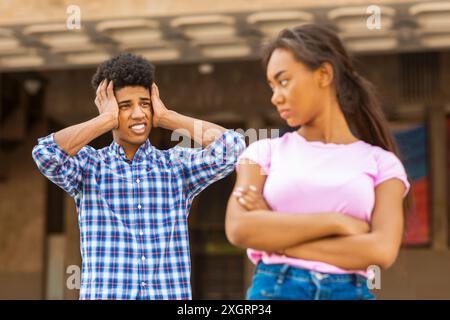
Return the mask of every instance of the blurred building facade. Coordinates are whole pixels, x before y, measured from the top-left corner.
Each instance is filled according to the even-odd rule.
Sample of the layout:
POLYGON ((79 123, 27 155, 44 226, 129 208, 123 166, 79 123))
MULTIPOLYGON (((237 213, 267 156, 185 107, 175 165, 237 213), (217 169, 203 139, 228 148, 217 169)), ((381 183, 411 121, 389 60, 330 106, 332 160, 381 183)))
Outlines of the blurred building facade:
MULTIPOLYGON (((0 9, 0 299, 77 299, 78 291, 67 287, 75 270, 69 266, 80 266, 78 222, 73 200, 41 175, 31 159, 31 150, 38 138, 62 128, 94 117, 97 111, 93 102, 95 93, 89 82, 99 63, 119 52, 131 52, 144 56, 156 65, 156 78, 165 105, 181 113, 212 121, 230 128, 283 129, 284 125, 269 102, 271 95, 259 57, 261 44, 284 28, 310 22, 323 24, 337 31, 354 57, 358 71, 372 81, 378 89, 413 183, 416 202, 412 211, 408 213, 408 230, 396 265, 382 273, 382 289, 375 292, 380 299, 450 299, 449 205, 448 200, 450 121, 450 1, 300 1, 288 0, 234 1, 174 0, 96 1, 78 0, 74 8, 72 1, 1 1, 0 9), (377 22, 377 9, 382 14, 377 22)), ((224 218, 226 203, 234 183, 234 174, 210 187, 195 200, 190 215, 190 230, 192 261, 192 282, 195 299, 242 299, 249 285, 253 269, 244 252, 229 245, 224 234, 224 218)), ((151 132, 151 142, 163 149, 174 144, 168 131, 157 129, 151 132)), ((101 147, 111 142, 111 134, 106 134, 92 142, 92 146, 101 147)))

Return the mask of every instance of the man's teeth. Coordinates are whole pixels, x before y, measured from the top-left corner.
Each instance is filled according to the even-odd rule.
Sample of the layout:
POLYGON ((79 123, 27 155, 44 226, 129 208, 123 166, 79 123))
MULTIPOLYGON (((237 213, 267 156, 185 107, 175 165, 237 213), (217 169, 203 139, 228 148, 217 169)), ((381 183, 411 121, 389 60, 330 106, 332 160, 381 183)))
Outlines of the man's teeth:
POLYGON ((134 129, 140 130, 145 128, 145 125, 143 124, 139 124, 141 125, 135 125, 131 127, 134 129))

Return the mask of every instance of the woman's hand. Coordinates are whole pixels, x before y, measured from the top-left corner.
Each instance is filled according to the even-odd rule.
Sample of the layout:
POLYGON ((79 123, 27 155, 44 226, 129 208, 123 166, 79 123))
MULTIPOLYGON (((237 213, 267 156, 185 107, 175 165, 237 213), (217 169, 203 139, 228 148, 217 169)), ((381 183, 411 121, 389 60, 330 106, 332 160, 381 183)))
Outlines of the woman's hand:
MULTIPOLYGON (((257 210, 272 210, 264 198, 261 191, 259 191, 255 186, 251 185, 249 186, 241 186, 236 188, 232 193, 237 199, 238 203, 248 211, 257 210)), ((335 217, 339 232, 337 235, 342 236, 348 236, 366 233, 370 232, 370 226, 367 222, 339 212, 334 212, 329 214, 335 217)))
POLYGON ((341 227, 341 233, 338 235, 345 236, 349 236, 363 234, 367 233, 370 231, 370 227, 369 223, 360 219, 344 214, 340 213, 336 213, 336 216, 338 220, 338 223, 341 227))
POLYGON ((153 111, 152 120, 152 126, 156 128, 156 127, 160 126, 161 120, 163 118, 168 115, 169 111, 161 100, 160 97, 158 88, 155 82, 152 84, 151 93, 151 99, 153 111))
POLYGON ((248 186, 244 186, 238 187, 233 191, 232 195, 236 197, 239 204, 247 210, 249 211, 256 210, 272 210, 265 200, 262 194, 262 191, 259 191, 255 186, 252 185, 248 186))
MULTIPOLYGON (((241 186, 236 188, 232 193, 237 199, 238 203, 248 211, 257 210, 272 210, 264 198, 261 191, 259 191, 255 186, 249 185, 251 186, 241 186)), ((329 213, 335 217, 339 232, 337 235, 342 236, 348 236, 366 233, 370 232, 370 226, 367 222, 339 212, 329 213)))
MULTIPOLYGON (((365 234, 370 232, 370 224, 364 221, 341 213, 336 212, 332 213, 336 218, 336 222, 340 229, 340 233, 335 238, 344 236, 349 236, 365 234)), ((304 244, 300 244, 300 245, 282 250, 277 251, 276 254, 281 255, 295 257, 301 256, 302 250, 304 244)))

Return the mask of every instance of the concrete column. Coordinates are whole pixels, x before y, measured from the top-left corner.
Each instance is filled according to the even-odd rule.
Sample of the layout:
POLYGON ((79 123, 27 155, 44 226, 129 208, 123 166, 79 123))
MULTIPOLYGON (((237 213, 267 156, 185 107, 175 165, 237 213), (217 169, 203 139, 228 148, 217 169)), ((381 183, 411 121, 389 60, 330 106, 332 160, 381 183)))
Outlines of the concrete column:
POLYGON ((447 179, 448 175, 447 160, 447 138, 446 115, 444 105, 436 105, 429 108, 429 114, 428 123, 429 129, 430 163, 431 199, 432 233, 431 237, 432 243, 432 248, 439 251, 448 250, 448 217, 447 212, 448 208, 447 203, 447 179))

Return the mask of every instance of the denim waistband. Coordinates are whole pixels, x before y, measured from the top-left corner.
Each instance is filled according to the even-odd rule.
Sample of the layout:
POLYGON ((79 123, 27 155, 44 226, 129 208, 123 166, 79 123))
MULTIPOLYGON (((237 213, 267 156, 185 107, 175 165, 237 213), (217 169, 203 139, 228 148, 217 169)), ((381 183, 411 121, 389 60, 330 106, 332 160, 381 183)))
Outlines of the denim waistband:
POLYGON ((260 261, 257 265, 255 272, 262 272, 267 274, 278 275, 283 275, 283 276, 305 281, 318 280, 323 283, 334 282, 353 282, 356 284, 366 283, 367 279, 363 276, 358 274, 338 274, 324 273, 296 267, 286 264, 266 264, 260 261))

